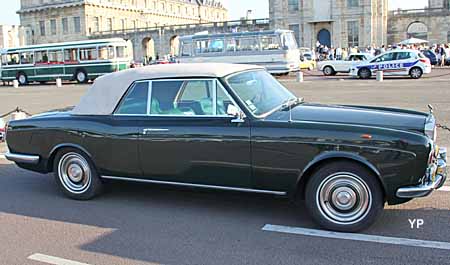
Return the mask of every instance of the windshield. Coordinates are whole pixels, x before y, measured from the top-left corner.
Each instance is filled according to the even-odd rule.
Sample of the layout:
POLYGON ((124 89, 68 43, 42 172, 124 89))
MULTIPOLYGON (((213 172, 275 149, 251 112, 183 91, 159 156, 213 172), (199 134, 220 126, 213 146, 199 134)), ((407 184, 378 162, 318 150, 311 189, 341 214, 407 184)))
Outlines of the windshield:
POLYGON ((281 34, 281 40, 282 46, 284 50, 291 50, 298 49, 298 47, 294 34, 290 32, 286 33, 281 34))
POLYGON ((227 82, 237 95, 247 107, 252 114, 256 116, 262 116, 280 107, 289 100, 296 99, 295 95, 283 86, 273 77, 265 71, 261 70, 262 71, 254 71, 241 73, 233 76, 227 79, 227 82))

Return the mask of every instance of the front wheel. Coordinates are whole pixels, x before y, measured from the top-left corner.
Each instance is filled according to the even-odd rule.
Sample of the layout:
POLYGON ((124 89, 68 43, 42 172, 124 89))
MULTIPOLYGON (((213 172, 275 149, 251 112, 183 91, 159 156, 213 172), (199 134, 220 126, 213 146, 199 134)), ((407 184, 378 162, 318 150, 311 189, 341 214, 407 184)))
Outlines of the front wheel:
POLYGON ((422 69, 418 67, 415 67, 410 70, 410 74, 411 78, 416 79, 420 79, 422 77, 423 73, 422 69))
POLYGON ((71 148, 67 148, 59 151, 56 156, 54 162, 54 169, 55 179, 57 184, 64 194, 70 198, 77 200, 87 200, 91 199, 100 193, 103 185, 91 161, 87 155, 77 149, 71 148))
POLYGON ((331 76, 335 74, 335 73, 334 69, 330 66, 326 66, 323 70, 324 75, 327 76, 331 76))
POLYGON ((87 83, 88 79, 88 77, 86 71, 82 70, 78 70, 75 75, 75 78, 77 82, 81 84, 83 83, 87 83))
POLYGON ((25 85, 29 82, 28 81, 26 74, 22 72, 21 72, 17 74, 17 79, 20 85, 25 85))
POLYGON ((367 68, 363 68, 359 70, 358 76, 363 79, 368 79, 370 78, 372 74, 370 70, 367 68))
POLYGON ((335 162, 324 166, 318 170, 310 179, 307 184, 305 197, 307 207, 313 219, 323 228, 336 231, 349 232, 356 232, 367 228, 374 223, 384 207, 384 201, 382 189, 375 176, 365 168, 357 164, 349 162, 335 162))

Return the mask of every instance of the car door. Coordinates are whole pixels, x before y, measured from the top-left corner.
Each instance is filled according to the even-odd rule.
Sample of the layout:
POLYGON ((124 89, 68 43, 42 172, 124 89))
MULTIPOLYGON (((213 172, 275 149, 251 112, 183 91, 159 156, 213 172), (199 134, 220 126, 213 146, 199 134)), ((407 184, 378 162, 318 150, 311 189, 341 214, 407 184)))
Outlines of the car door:
POLYGON ((371 67, 372 73, 376 73, 378 71, 383 71, 384 75, 393 75, 393 74, 396 70, 393 61, 395 58, 395 54, 394 52, 390 52, 379 56, 380 57, 375 58, 371 63, 374 67, 371 67))
POLYGON ((85 142, 95 155, 96 165, 103 175, 117 177, 141 177, 142 173, 139 162, 138 145, 140 130, 140 124, 147 115, 148 89, 148 82, 144 81, 140 81, 132 84, 122 99, 113 115, 109 116, 105 116, 95 117, 101 126, 96 125, 96 134, 92 133, 85 138, 89 139, 85 142))
POLYGON ((411 52, 406 51, 396 52, 396 59, 395 57, 397 69, 398 70, 394 73, 397 75, 409 75, 409 71, 419 60, 415 58, 411 52))
POLYGON ((218 81, 214 79, 190 79, 182 80, 176 79, 174 80, 154 80, 150 82, 150 97, 149 116, 144 119, 141 124, 141 138, 139 144, 139 150, 140 162, 144 178, 158 181, 232 187, 247 188, 251 187, 250 140, 250 125, 248 121, 231 122, 236 118, 226 115, 228 107, 232 105, 237 106, 218 81))

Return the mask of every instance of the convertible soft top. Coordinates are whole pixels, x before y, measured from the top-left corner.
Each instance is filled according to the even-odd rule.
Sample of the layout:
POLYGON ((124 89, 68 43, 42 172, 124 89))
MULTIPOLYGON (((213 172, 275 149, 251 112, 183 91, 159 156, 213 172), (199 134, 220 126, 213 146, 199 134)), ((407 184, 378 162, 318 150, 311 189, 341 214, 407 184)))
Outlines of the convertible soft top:
POLYGON ((116 106, 132 83, 138 80, 170 78, 205 78, 220 78, 238 72, 250 70, 260 70, 265 68, 253 65, 235 64, 205 63, 192 63, 190 64, 162 64, 127 70, 105 75, 97 79, 87 92, 82 98, 79 104, 73 109, 72 114, 77 115, 108 115, 112 114, 116 106))

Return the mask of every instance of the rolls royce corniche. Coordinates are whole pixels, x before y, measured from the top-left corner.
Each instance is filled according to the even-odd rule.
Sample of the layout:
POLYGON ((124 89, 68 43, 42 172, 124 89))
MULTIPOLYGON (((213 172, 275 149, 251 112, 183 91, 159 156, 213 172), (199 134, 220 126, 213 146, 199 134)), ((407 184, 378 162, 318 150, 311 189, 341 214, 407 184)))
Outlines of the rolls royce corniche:
POLYGON ((186 64, 156 65, 109 74, 97 79, 77 106, 70 111, 46 113, 7 123, 6 138, 9 151, 5 156, 22 168, 43 173, 54 172, 55 181, 63 193, 72 199, 87 200, 99 195, 108 180, 129 181, 210 189, 271 194, 305 202, 306 207, 317 224, 328 230, 353 232, 365 229, 375 222, 386 203, 393 205, 407 202, 414 198, 426 196, 443 185, 446 178, 446 148, 436 146, 436 122, 433 114, 394 108, 321 104, 309 103, 297 97, 258 65, 209 64, 186 64))

